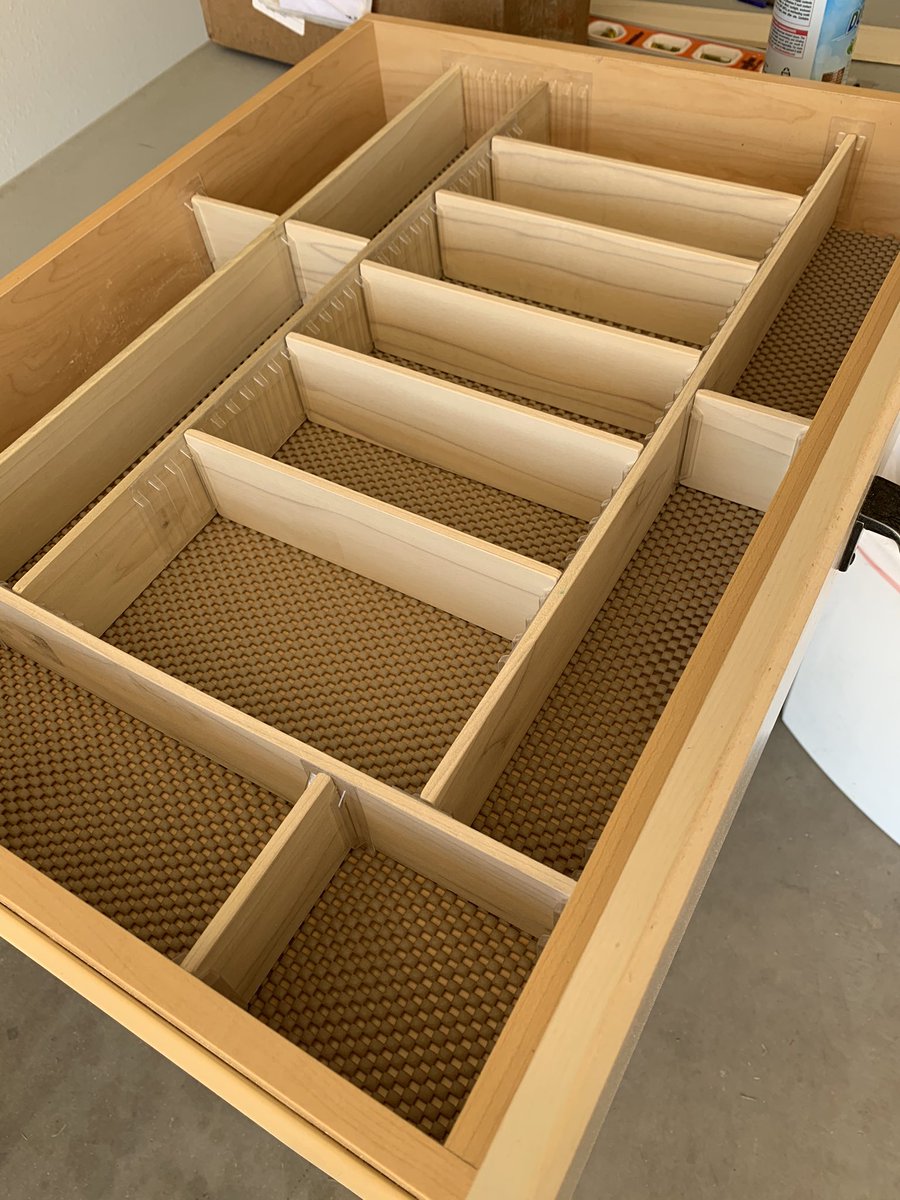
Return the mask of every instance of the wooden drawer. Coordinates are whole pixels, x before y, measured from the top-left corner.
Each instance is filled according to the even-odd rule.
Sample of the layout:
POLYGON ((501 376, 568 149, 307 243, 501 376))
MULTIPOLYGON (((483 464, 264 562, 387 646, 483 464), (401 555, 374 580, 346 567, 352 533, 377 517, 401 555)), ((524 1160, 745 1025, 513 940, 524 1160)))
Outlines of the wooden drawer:
MULTIPOLYGON (((891 98, 377 18, 330 43, 329 62, 352 52, 381 97, 373 137, 305 195, 269 205, 212 192, 189 203, 216 271, 3 453, 0 478, 5 587, 0 593, 0 663, 10 704, 2 757, 0 933, 296 1150, 364 1197, 552 1198, 568 1195, 785 692, 811 618, 897 416, 900 315, 897 103, 891 98), (279 299, 263 310, 250 282, 279 299)), ((262 113, 309 77, 305 63, 260 102, 262 113)))

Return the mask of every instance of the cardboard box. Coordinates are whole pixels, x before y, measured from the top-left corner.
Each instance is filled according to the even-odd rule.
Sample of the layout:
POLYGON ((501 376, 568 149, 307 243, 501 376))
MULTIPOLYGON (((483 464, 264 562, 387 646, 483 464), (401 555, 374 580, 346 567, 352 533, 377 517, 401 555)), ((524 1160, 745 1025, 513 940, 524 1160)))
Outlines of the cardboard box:
MULTIPOLYGON (((210 39, 220 45, 287 63, 296 63, 336 35, 340 30, 307 22, 305 35, 300 37, 252 8, 249 0, 200 0, 210 39)), ((381 0, 375 0, 374 10, 389 15, 500 31, 503 27, 504 0, 381 0)))

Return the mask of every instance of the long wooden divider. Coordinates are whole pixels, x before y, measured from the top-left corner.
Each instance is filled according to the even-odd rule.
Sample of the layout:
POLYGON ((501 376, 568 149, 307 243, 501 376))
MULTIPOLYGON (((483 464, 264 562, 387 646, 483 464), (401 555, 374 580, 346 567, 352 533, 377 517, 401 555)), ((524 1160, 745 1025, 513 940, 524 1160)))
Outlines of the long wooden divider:
POLYGON ((306 413, 312 421, 587 520, 598 515, 604 502, 636 460, 641 448, 639 443, 547 414, 468 388, 298 334, 288 334, 287 341, 306 413))
POLYGON ((756 272, 756 261, 558 217, 440 190, 436 196, 442 262, 447 278, 622 324, 654 334, 703 345, 756 272))
POLYGON ((202 433, 189 431, 184 436, 219 514, 509 638, 519 636, 559 578, 559 571, 474 537, 202 433))
POLYGON ((446 282, 422 278, 376 262, 362 261, 361 270, 374 342, 381 351, 492 387, 644 434, 650 432, 700 358, 698 350, 480 293, 446 282))
POLYGON ((497 136, 492 142, 494 199, 505 204, 750 259, 760 259, 770 248, 802 201, 799 195, 574 151, 497 136))

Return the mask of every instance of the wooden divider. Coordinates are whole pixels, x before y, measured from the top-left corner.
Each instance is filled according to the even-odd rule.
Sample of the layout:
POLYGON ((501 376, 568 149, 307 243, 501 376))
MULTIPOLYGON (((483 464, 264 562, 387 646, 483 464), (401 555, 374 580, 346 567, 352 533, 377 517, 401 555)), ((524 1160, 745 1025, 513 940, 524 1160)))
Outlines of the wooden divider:
POLYGON ((288 241, 300 291, 304 302, 308 302, 345 266, 369 245, 366 238, 325 228, 295 220, 285 222, 284 231, 288 241))
POLYGON ((505 204, 703 248, 745 258, 759 259, 767 252, 801 202, 801 196, 753 186, 497 136, 492 143, 494 199, 505 204))
POLYGON ((644 434, 649 433, 699 360, 700 351, 476 292, 456 285, 415 276, 366 259, 360 266, 374 342, 379 350, 492 387, 644 434))
POLYGON ((472 821, 552 688, 675 485, 689 406, 683 397, 664 417, 659 429, 565 571, 565 584, 553 591, 422 791, 423 797, 461 821, 472 821))
POLYGON ((396 507, 206 435, 189 430, 184 436, 220 515, 421 600, 508 638, 520 635, 560 576, 557 570, 396 507))
POLYGON ((306 412, 313 421, 580 518, 592 519, 639 456, 640 444, 300 335, 288 334, 287 341, 306 412))
POLYGON ((195 194, 190 201, 197 220, 198 226, 214 270, 218 270, 234 258, 262 232, 275 224, 278 215, 216 199, 202 194, 195 194))
POLYGON ((700 389, 694 397, 681 471, 681 484, 765 512, 768 507, 809 427, 809 420, 757 404, 700 389))
MULTIPOLYGON (((95 505, 88 515, 53 546, 15 585, 16 592, 72 620, 91 633, 101 635, 203 527, 216 512, 179 431, 166 440, 157 451, 95 505)), ((235 389, 235 395, 212 399, 194 418, 197 427, 220 435, 226 432, 230 441, 267 454, 274 453, 305 419, 292 372, 285 361, 283 370, 265 368, 252 396, 235 389)))
POLYGON ((248 1003, 345 858, 355 841, 348 817, 340 812, 338 791, 329 776, 321 774, 315 777, 184 959, 181 966, 243 1007, 248 1003))
POLYGON ((749 260, 548 215, 440 190, 436 196, 441 254, 445 277, 625 325, 655 334, 703 345, 753 276, 758 264, 749 260))
POLYGON ((370 239, 460 154, 467 146, 466 125, 461 70, 455 67, 440 77, 357 151, 346 158, 341 166, 287 210, 284 216, 370 239))
POLYGON ((549 932, 576 885, 569 879, 329 755, 214 698, 137 659, 8 590, 0 589, 0 641, 144 722, 283 797, 293 800, 305 790, 310 773, 324 773, 343 791, 356 830, 381 851, 524 930, 539 936, 549 932))
POLYGON ((180 419, 301 304, 288 247, 273 233, 240 256, 223 273, 213 276, 0 455, 0 580, 11 575, 154 442, 180 419))
POLYGON ((856 136, 845 135, 769 255, 727 319, 704 359, 696 385, 726 393, 732 390, 796 282, 834 221, 850 172, 852 160, 858 148, 856 136))

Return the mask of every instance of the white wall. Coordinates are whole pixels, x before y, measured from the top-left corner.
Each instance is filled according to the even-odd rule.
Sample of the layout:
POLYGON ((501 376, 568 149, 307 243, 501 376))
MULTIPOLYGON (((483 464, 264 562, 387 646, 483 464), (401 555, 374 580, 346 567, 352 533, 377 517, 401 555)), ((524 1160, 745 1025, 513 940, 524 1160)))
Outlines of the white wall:
POLYGON ((198 0, 0 0, 0 185, 149 82, 150 80, 207 40, 198 0))

